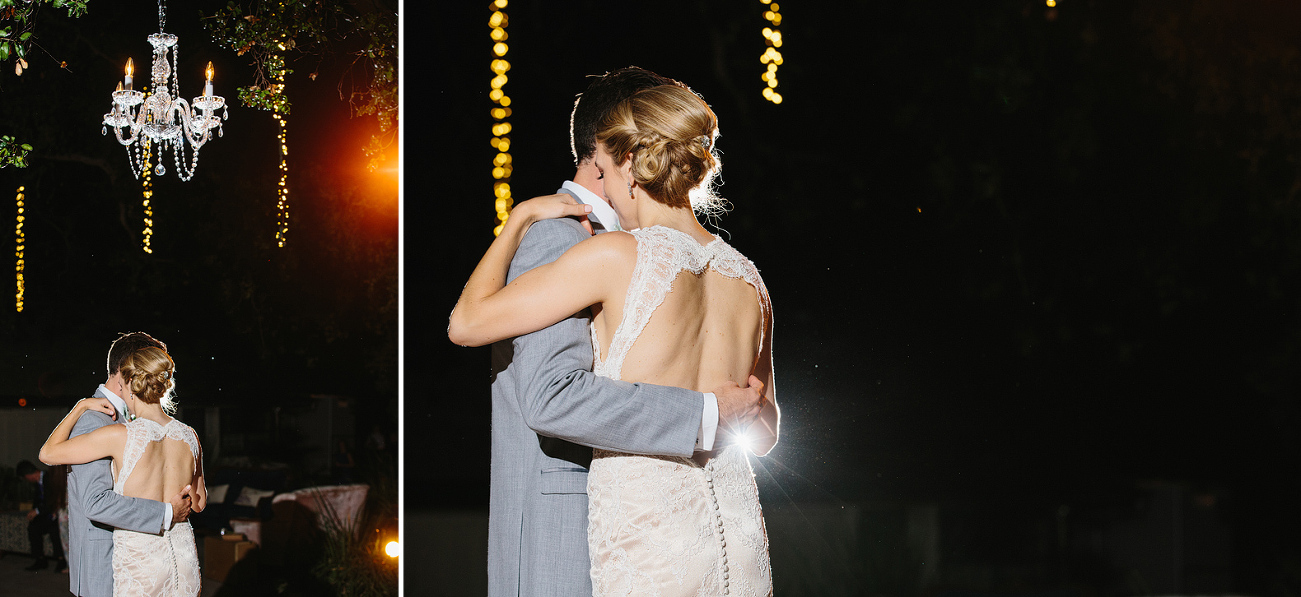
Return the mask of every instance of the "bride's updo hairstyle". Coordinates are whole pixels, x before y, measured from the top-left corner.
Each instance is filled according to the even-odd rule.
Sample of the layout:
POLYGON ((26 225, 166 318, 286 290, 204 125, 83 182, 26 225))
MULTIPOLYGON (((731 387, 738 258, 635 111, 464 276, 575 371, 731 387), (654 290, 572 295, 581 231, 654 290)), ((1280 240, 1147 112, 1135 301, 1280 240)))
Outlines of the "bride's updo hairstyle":
POLYGON ((633 179, 656 201, 675 208, 690 207, 699 213, 713 213, 721 210, 720 201, 712 193, 712 179, 721 166, 715 147, 718 132, 716 116, 705 102, 692 91, 680 85, 663 85, 641 90, 608 112, 595 138, 603 144, 615 164, 620 164, 631 154, 633 179))
POLYGON ((173 395, 175 385, 174 374, 175 366, 171 358, 163 349, 153 346, 148 346, 129 353, 122 362, 120 372, 131 393, 146 404, 161 404, 164 411, 169 414, 175 413, 176 408, 173 395))

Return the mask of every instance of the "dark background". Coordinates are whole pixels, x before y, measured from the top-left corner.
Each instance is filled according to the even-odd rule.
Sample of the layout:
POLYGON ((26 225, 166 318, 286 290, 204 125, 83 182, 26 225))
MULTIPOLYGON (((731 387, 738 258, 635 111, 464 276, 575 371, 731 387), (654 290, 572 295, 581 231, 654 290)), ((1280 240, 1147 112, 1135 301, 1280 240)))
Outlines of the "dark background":
MULTIPOLYGON (((705 97, 720 118, 725 238, 759 265, 775 305, 774 357, 784 426, 778 448, 756 463, 765 511, 816 505, 938 504, 945 519, 940 548, 953 563, 1021 562, 1040 573, 976 585, 992 592, 1087 586, 1097 593, 1142 592, 1076 539, 1145 514, 1157 486, 1199 503, 1233 538, 1220 591, 1292 596, 1298 592, 1298 464, 1301 224, 1301 6, 1282 2, 1061 2, 903 3, 782 3, 781 106, 762 100, 763 4, 752 2, 561 3, 518 0, 509 4, 512 188, 517 199, 552 192, 573 173, 567 140, 568 113, 587 76, 633 64, 681 80, 705 97)), ((489 389, 487 349, 455 348, 442 332, 459 290, 492 237, 489 7, 474 3, 409 6, 405 15, 410 148, 405 175, 407 513, 486 509, 488 492, 489 389)), ((849 561, 847 575, 871 564, 849 561)))
MULTIPOLYGON (((0 130, 34 146, 27 169, 0 169, 0 183, 10 202, 18 185, 26 186, 26 307, 20 314, 11 306, 0 314, 0 376, 6 408, 25 398, 29 407, 64 406, 92 392, 105 378, 105 354, 118 332, 145 330, 167 343, 177 366, 177 396, 181 409, 221 408, 229 428, 255 427, 261 437, 278 437, 277 407, 303 406, 310 394, 352 396, 361 435, 375 423, 395 432, 398 406, 397 209, 396 143, 386 171, 368 172, 361 146, 377 128, 373 118, 350 118, 349 105, 340 99, 358 75, 346 43, 316 56, 289 55, 287 91, 294 105, 288 119, 290 226, 286 247, 276 248, 276 187, 280 179, 277 127, 269 112, 241 107, 235 88, 255 82, 251 58, 214 44, 199 20, 225 5, 224 1, 168 1, 166 31, 179 36, 179 92, 186 100, 202 93, 204 65, 215 63, 214 93, 226 97, 229 108, 223 136, 204 145, 193 180, 181 182, 169 150, 163 176, 153 176, 153 254, 141 250, 143 223, 141 184, 129 171, 126 149, 100 126, 128 57, 134 58, 136 90, 150 84, 151 47, 145 37, 158 31, 158 3, 89 3, 87 15, 76 19, 47 5, 40 10, 25 73, 15 76, 11 59, 0 74, 0 130)), ((247 447, 252 462, 290 460, 302 447, 277 439, 247 447)))

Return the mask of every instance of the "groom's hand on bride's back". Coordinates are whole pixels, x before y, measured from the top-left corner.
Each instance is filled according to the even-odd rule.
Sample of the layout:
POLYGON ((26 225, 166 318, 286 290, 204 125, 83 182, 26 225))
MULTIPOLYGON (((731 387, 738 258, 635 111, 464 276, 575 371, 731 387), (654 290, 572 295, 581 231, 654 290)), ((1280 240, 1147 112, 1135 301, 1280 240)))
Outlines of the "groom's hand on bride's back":
POLYGON ((189 494, 192 490, 192 486, 187 485, 177 494, 169 500, 173 509, 173 524, 186 521, 191 512, 191 498, 189 494))
POLYGON ((755 376, 751 375, 748 380, 748 387, 741 387, 733 382, 728 382, 713 391, 717 399, 719 414, 719 431, 725 433, 736 433, 749 427, 757 418, 762 408, 764 384, 755 376))

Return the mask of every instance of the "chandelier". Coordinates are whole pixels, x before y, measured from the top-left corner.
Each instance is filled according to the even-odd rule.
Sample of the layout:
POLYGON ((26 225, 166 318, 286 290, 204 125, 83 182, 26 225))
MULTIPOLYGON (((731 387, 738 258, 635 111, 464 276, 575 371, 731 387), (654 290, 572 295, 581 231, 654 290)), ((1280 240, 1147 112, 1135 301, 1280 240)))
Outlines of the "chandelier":
POLYGON ((208 62, 203 95, 188 102, 179 96, 175 67, 178 51, 177 36, 163 32, 166 18, 163 0, 159 0, 159 33, 149 35, 147 39, 153 47, 152 86, 148 95, 133 89, 133 61, 127 60, 124 80, 112 94, 112 109, 103 118, 102 135, 111 125, 118 141, 126 147, 133 175, 138 179, 148 165, 150 153, 157 159, 154 174, 161 176, 166 172, 163 163, 166 150, 171 147, 178 176, 185 181, 190 180, 197 165, 200 149, 211 137, 214 128, 218 137, 222 136, 222 122, 227 116, 224 98, 212 94, 213 66, 208 62), (187 161, 184 157, 187 141, 191 148, 191 158, 187 161), (214 114, 219 109, 223 110, 220 118, 214 114))

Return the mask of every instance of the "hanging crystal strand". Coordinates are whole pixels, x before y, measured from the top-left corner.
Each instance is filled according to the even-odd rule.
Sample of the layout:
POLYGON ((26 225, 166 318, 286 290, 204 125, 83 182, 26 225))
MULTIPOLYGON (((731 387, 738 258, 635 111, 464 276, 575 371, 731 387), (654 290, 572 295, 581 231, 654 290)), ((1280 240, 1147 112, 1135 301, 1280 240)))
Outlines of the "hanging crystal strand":
POLYGON ((188 170, 185 166, 184 149, 184 142, 178 144, 177 149, 174 154, 174 160, 178 177, 185 181, 189 181, 192 177, 197 167, 198 155, 198 147, 192 147, 192 157, 188 170))
MULTIPOLYGON (((169 139, 161 139, 159 143, 157 164, 154 170, 155 175, 162 176, 167 172, 163 164, 167 147, 173 144, 169 139)), ((176 147, 172 147, 174 154, 176 151, 176 147)))
POLYGON ((179 43, 172 46, 172 66, 171 83, 172 97, 177 100, 181 97, 178 90, 178 86, 179 72, 177 68, 179 55, 179 43))

